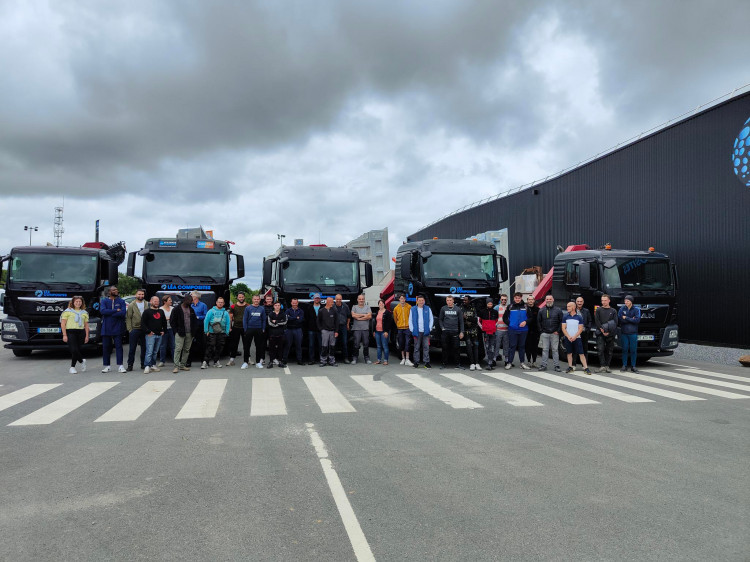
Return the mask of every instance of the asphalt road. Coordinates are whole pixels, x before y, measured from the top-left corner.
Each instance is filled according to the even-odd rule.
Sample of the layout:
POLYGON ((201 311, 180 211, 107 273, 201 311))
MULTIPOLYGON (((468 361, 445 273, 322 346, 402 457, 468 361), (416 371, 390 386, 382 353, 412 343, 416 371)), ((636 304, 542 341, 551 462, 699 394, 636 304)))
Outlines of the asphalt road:
POLYGON ((0 525, 3 560, 357 560, 501 560, 750 560, 750 370, 693 362, 650 364, 638 379, 615 374, 544 379, 518 369, 494 372, 501 380, 480 372, 365 365, 321 369, 316 366, 268 370, 231 368, 121 375, 99 373, 100 360, 92 355, 88 372, 70 376, 64 354, 40 353, 22 359, 0 350, 0 525))

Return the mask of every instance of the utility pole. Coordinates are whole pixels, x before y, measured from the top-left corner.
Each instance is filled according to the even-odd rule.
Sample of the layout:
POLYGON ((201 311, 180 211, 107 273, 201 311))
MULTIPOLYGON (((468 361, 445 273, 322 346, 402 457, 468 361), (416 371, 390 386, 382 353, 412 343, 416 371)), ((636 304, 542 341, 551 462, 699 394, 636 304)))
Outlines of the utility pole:
POLYGON ((24 226, 24 230, 29 232, 29 246, 31 246, 32 240, 32 232, 34 231, 38 231, 38 226, 24 226))

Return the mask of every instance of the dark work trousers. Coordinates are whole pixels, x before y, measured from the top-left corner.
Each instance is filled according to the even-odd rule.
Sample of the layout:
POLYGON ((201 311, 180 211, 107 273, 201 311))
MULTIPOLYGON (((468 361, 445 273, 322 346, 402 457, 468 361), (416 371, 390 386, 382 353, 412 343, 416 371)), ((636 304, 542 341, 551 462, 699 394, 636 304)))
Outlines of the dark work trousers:
POLYGON ((339 335, 337 339, 336 346, 341 348, 342 352, 342 360, 350 359, 351 355, 348 342, 349 331, 347 327, 346 323, 338 325, 338 331, 339 335))
POLYGON ((525 345, 528 332, 526 331, 517 331, 509 329, 508 331, 509 341, 509 349, 508 356, 506 359, 506 364, 514 362, 513 361, 516 350, 518 350, 519 362, 523 363, 525 359, 525 345))
MULTIPOLYGON (((584 356, 588 357, 588 348, 590 330, 586 329, 585 328, 581 335, 582 344, 583 348, 583 352, 584 356)), ((580 363, 580 357, 574 355, 573 364, 580 363)))
POLYGON ((599 358, 600 366, 605 367, 609 367, 613 356, 615 341, 615 335, 604 336, 601 332, 597 336, 597 349, 599 358))
POLYGON ((322 340, 321 333, 318 331, 309 330, 308 333, 308 344, 309 362, 313 363, 317 363, 319 361, 321 352, 321 344, 322 340))
POLYGON ((275 360, 281 363, 285 362, 284 361, 283 356, 284 342, 285 338, 284 332, 280 332, 269 335, 269 358, 272 363, 275 360))
POLYGON ((112 347, 114 343, 117 365, 120 366, 123 364, 123 355, 122 336, 102 336, 103 358, 103 366, 109 366, 110 364, 112 347))
POLYGON ((188 366, 191 366, 193 360, 202 361, 205 355, 206 337, 204 330, 204 320, 198 320, 198 330, 194 337, 194 340, 191 349, 190 356, 188 362, 188 366))
POLYGON ((459 336, 458 332, 444 330, 441 332, 442 360, 442 365, 447 365, 448 361, 454 362, 456 366, 460 365, 459 352, 459 336))
POLYGON ((230 331, 229 338, 229 349, 228 349, 230 358, 236 358, 238 355, 239 343, 241 339, 243 342, 243 349, 244 347, 244 329, 241 327, 232 327, 230 331))
POLYGON ((129 334, 128 367, 132 368, 134 364, 136 346, 140 346, 140 368, 143 369, 145 360, 145 332, 140 329, 132 329, 129 334))
POLYGON ((83 358, 81 348, 85 340, 85 329, 67 329, 68 346, 71 353, 71 367, 75 367, 76 363, 82 362, 83 358))
POLYGON ((525 348, 526 357, 527 363, 535 363, 537 359, 539 351, 538 344, 539 346, 539 332, 533 331, 535 332, 529 331, 527 337, 525 348))
POLYGON ((253 342, 255 342, 256 358, 256 363, 260 363, 264 357, 266 336, 265 332, 259 328, 249 329, 245 331, 243 343, 243 359, 245 363, 249 363, 250 352, 250 348, 253 342))
POLYGON ((283 362, 286 363, 288 359, 291 348, 294 344, 297 361, 302 362, 303 361, 302 350, 302 328, 288 328, 285 332, 285 343, 283 355, 283 362))
POLYGON ((216 333, 210 332, 206 338, 206 346, 204 360, 209 363, 219 361, 227 336, 224 332, 216 333))
POLYGON ((466 345, 466 351, 470 366, 471 365, 478 364, 479 360, 479 340, 477 335, 471 336, 465 333, 464 338, 466 345))

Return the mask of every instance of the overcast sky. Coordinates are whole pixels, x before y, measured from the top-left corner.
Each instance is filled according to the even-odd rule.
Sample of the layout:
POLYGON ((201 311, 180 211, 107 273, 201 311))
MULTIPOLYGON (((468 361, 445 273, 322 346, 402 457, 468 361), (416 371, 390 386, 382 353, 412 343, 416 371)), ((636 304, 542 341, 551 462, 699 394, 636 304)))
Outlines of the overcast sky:
POLYGON ((750 3, 745 0, 580 2, 456 1, 391 2, 377 1, 76 1, 0 0, 0 254, 29 241, 23 225, 39 226, 34 243, 53 242, 54 207, 65 201, 64 245, 78 245, 93 238, 94 221, 100 218, 102 241, 126 241, 129 251, 141 248, 146 238, 173 236, 179 227, 203 225, 219 238, 236 241, 235 251, 245 256, 249 285, 259 286, 261 259, 279 246, 276 234, 339 246, 368 230, 389 227, 391 254, 408 234, 460 207, 551 174, 749 82, 748 30, 750 3))

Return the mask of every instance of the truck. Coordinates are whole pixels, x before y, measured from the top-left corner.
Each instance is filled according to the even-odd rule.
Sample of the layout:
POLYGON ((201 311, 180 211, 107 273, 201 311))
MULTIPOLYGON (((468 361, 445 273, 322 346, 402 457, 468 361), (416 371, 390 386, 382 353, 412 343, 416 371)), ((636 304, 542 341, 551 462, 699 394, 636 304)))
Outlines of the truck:
POLYGON ((89 313, 90 340, 83 348, 95 348, 101 343, 101 317, 99 311, 99 304, 103 291, 107 286, 118 283, 118 265, 124 261, 126 250, 124 241, 110 246, 100 242, 91 242, 78 247, 32 246, 13 247, 9 254, 0 258, 0 270, 7 261, 8 269, 2 308, 5 316, 2 320, 0 336, 5 345, 17 357, 28 357, 34 350, 65 349, 60 326, 60 316, 74 295, 82 296, 89 313))
MULTIPOLYGON (((567 246, 564 250, 560 247, 553 266, 533 293, 536 302, 541 305, 550 291, 558 306, 564 307, 566 303, 581 296, 593 316, 603 294, 609 294, 613 309, 624 305, 624 297, 630 293, 635 299, 634 306, 640 308, 641 316, 638 332, 638 360, 645 363, 649 358, 672 355, 679 342, 677 302, 678 285, 677 268, 668 255, 656 252, 654 247, 644 250, 614 249, 610 243, 594 250, 585 244, 567 246)), ((587 353, 596 353, 596 337, 589 337, 587 353)), ((616 341, 616 351, 620 352, 619 337, 616 341)))
POLYGON ((276 252, 263 260, 263 289, 267 292, 271 291, 283 306, 289 306, 292 298, 297 298, 301 304, 311 302, 315 293, 320 293, 323 300, 341 293, 343 301, 352 306, 357 303, 357 296, 373 284, 373 273, 372 264, 360 258, 359 253, 355 250, 342 247, 330 247, 323 245, 297 246, 288 246, 282 245, 276 252))
POLYGON ((188 294, 195 290, 201 293, 201 299, 209 308, 213 307, 218 297, 223 297, 228 304, 230 300, 230 284, 234 280, 245 276, 243 255, 234 254, 229 247, 235 243, 229 241, 217 240, 207 234, 202 227, 179 229, 175 238, 149 238, 143 248, 136 252, 131 252, 128 257, 127 274, 140 280, 145 291, 147 300, 154 296, 161 298, 166 295, 172 296, 173 305, 178 305, 188 294), (142 259, 141 274, 136 276, 136 260, 139 255, 142 259))
POLYGON ((508 279, 507 259, 498 253, 495 245, 490 242, 467 239, 436 239, 412 242, 401 245, 397 251, 392 292, 388 286, 382 294, 389 297, 385 305, 392 308, 398 295, 404 294, 407 301, 413 305, 420 294, 424 296, 436 319, 432 334, 431 345, 440 346, 440 329, 437 316, 447 297, 452 295, 460 306, 463 296, 470 296, 475 306, 484 306, 485 299, 490 298, 497 302, 500 290, 500 284, 508 279))

